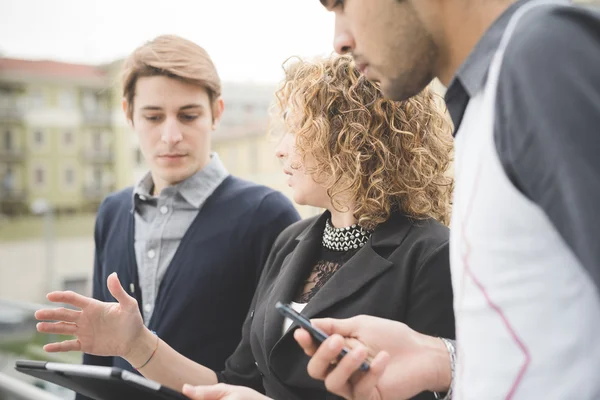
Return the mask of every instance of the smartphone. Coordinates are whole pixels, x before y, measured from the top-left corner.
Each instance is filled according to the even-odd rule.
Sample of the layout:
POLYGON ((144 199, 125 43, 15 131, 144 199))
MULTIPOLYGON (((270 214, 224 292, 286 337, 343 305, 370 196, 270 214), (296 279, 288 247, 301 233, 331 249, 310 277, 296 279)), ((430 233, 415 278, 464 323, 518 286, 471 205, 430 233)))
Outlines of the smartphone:
MULTIPOLYGON (((317 341, 319 344, 324 342, 329 336, 321 330, 313 326, 307 318, 293 309, 290 305, 277 302, 276 304, 276 308, 281 314, 290 319, 309 332, 313 339, 317 341)), ((368 362, 364 361, 358 370, 364 371, 368 371, 370 366, 368 362)), ((343 348, 338 358, 338 361, 350 351, 347 348, 343 348)))

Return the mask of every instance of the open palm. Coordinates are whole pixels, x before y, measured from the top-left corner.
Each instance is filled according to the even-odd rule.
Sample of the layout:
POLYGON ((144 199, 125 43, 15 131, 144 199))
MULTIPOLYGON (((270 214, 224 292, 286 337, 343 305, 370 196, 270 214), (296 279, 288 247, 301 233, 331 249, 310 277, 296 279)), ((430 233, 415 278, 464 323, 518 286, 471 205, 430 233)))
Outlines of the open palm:
POLYGON ((124 291, 115 273, 109 276, 107 283, 109 290, 118 302, 114 303, 103 302, 69 291, 50 292, 47 297, 51 302, 72 305, 80 310, 74 310, 66 308, 44 309, 38 310, 35 314, 36 319, 44 321, 57 321, 55 322, 40 322, 37 326, 38 332, 67 335, 74 335, 76 339, 55 343, 48 344, 44 347, 44 351, 51 352, 82 351, 90 354, 102 356, 118 356, 125 357, 130 349, 131 345, 144 328, 143 321, 138 308, 137 301, 124 291))

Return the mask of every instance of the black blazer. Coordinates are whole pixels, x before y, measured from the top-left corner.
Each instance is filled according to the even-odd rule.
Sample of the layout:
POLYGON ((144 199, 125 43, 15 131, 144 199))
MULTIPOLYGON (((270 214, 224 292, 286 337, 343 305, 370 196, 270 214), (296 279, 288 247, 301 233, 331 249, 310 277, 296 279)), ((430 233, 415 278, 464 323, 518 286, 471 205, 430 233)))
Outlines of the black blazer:
MULTIPOLYGON (((404 322, 415 330, 429 335, 454 338, 455 333, 452 292, 449 267, 448 228, 434 220, 412 221, 398 212, 376 228, 367 244, 334 274, 304 308, 303 314, 311 318, 325 317, 344 318, 366 314, 404 322)), ((277 400, 310 399, 333 399, 338 397, 328 393, 322 382, 310 378, 306 369, 309 360, 292 336, 293 327, 282 336, 284 318, 275 309, 276 301, 291 302, 314 267, 320 248, 325 221, 331 215, 327 212, 320 216, 295 223, 282 232, 274 244, 264 269, 242 332, 242 340, 235 352, 227 361, 225 371, 217 373, 219 381, 251 387, 277 400)), ((418 399, 433 399, 433 393, 422 393, 418 399)))

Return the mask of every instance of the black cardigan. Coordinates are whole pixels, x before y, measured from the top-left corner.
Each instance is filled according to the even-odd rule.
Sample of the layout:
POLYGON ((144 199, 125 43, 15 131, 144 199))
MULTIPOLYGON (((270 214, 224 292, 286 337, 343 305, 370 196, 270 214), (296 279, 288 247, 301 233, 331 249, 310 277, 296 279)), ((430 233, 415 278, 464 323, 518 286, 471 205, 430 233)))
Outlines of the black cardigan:
MULTIPOLYGON (((453 302, 449 263, 448 228, 433 220, 413 221, 398 213, 376 228, 367 244, 333 275, 305 307, 303 314, 311 318, 323 317, 346 318, 361 314, 366 314, 399 321, 424 334, 449 338, 455 338, 453 302)), ((291 302, 313 267, 320 248, 325 220, 330 217, 327 211, 321 216, 298 222, 287 228, 277 239, 269 256, 243 328, 242 339, 234 354, 227 360, 225 370, 217 374, 219 381, 253 388, 277 400, 310 399, 329 399, 338 397, 327 393, 323 383, 309 377, 306 368, 309 359, 295 341, 291 329, 282 336, 283 318, 275 309, 276 301, 291 302)), ((418 399, 433 399, 433 393, 422 393, 418 399)))
MULTIPOLYGON (((228 356, 234 351, 241 338, 241 329, 262 270, 274 241, 285 228, 299 220, 299 216, 290 201, 280 193, 268 188, 229 176, 206 201, 185 234, 160 284, 153 315, 148 325, 158 336, 183 355, 210 368, 222 369, 228 356)), ((103 301, 115 301, 106 286, 107 276, 116 271, 123 286, 131 296, 130 285, 134 285, 136 299, 143 305, 139 286, 134 248, 134 216, 132 212, 132 187, 107 197, 98 211, 95 234, 96 251, 94 273, 93 297, 103 301)), ((127 361, 117 357, 100 357, 85 354, 83 359, 86 364, 115 366, 134 371, 127 361)))

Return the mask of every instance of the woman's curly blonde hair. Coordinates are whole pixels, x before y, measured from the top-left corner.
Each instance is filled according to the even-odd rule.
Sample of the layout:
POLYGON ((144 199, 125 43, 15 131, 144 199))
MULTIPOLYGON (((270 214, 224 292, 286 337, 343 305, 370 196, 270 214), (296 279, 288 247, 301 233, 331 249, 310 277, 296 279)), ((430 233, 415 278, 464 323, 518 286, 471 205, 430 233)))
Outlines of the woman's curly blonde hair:
POLYGON ((275 111, 287 131, 295 134, 297 151, 303 160, 310 158, 310 166, 307 170, 319 184, 325 186, 335 208, 343 212, 349 198, 354 208, 354 216, 365 229, 372 229, 389 218, 392 212, 398 210, 415 219, 434 218, 447 225, 449 221, 453 180, 447 173, 450 166, 452 145, 451 126, 437 95, 429 88, 405 102, 394 102, 384 98, 378 84, 371 83, 360 74, 350 56, 333 56, 329 58, 310 61, 298 59, 290 64, 284 62, 285 80, 276 93, 275 111))

